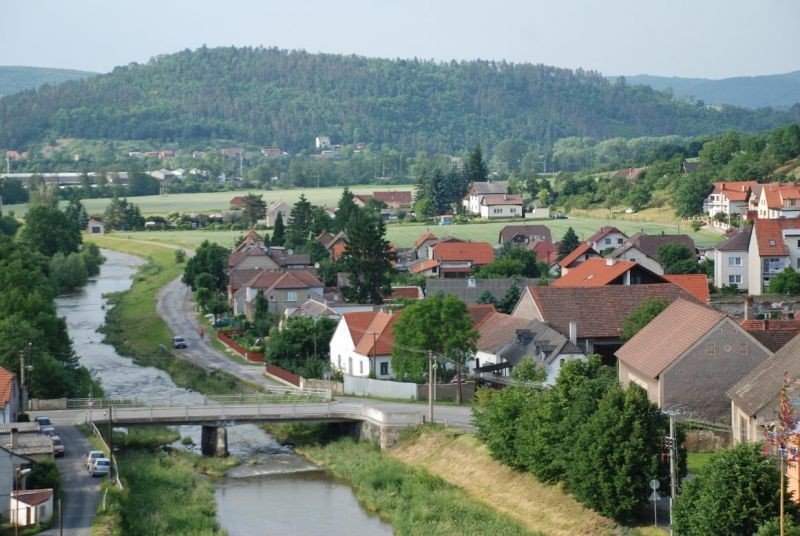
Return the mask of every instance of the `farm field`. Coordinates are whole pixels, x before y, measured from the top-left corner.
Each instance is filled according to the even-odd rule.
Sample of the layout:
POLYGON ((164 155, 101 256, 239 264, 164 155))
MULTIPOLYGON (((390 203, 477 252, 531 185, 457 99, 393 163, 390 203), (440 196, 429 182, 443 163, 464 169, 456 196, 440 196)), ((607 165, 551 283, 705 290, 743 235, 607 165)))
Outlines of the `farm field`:
MULTIPOLYGON (((603 225, 614 225, 627 234, 632 234, 641 230, 651 234, 657 234, 663 232, 667 234, 688 233, 699 246, 710 246, 720 241, 723 237, 712 232, 702 231, 695 233, 689 229, 682 227, 645 223, 583 218, 572 218, 561 220, 528 220, 530 221, 480 223, 442 226, 419 224, 393 224, 387 226, 387 238, 399 248, 411 247, 417 238, 428 230, 440 237, 448 235, 474 241, 486 241, 497 245, 500 230, 507 225, 528 223, 546 225, 550 230, 555 241, 559 240, 571 225, 581 239, 586 239, 603 225)), ((232 247, 236 238, 241 235, 242 231, 185 230, 187 231, 145 231, 125 233, 115 233, 115 236, 127 236, 134 240, 163 243, 188 249, 195 249, 204 241, 215 242, 226 247, 232 247)))
MULTIPOLYGON (((290 205, 294 204, 303 193, 313 205, 337 206, 343 187, 327 187, 325 188, 312 188, 269 190, 248 190, 205 193, 176 194, 135 197, 128 198, 128 200, 138 206, 143 215, 166 215, 175 212, 184 212, 211 213, 229 209, 229 201, 234 197, 249 194, 262 195, 265 202, 283 201, 290 205)), ((358 185, 350 187, 354 194, 367 194, 377 191, 413 191, 414 185, 358 185)), ((90 215, 102 214, 111 200, 107 198, 85 199, 81 201, 90 215)), ((14 211, 17 216, 23 216, 27 211, 27 204, 5 205, 5 211, 14 211)))

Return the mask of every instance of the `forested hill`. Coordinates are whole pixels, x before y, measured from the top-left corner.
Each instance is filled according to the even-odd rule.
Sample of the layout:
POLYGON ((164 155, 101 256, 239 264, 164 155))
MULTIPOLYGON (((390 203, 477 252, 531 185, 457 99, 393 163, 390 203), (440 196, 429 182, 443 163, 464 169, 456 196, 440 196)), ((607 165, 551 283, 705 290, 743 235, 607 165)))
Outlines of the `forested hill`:
POLYGON ((679 97, 703 100, 706 104, 725 104, 753 108, 771 107, 780 108, 788 108, 800 102, 800 71, 795 71, 790 73, 748 77, 735 77, 718 80, 641 75, 625 77, 628 84, 644 84, 658 90, 672 89, 675 95, 679 97))
POLYGON ((91 72, 62 69, 19 66, 0 66, 0 96, 9 95, 25 90, 35 88, 45 84, 55 84, 66 81, 85 78, 97 74, 91 72))
POLYGON ((146 64, 120 67, 108 74, 0 98, 0 147, 19 149, 49 136, 86 138, 179 140, 185 142, 222 138, 276 146, 292 151, 313 147, 314 136, 330 136, 332 143, 390 143, 407 150, 448 151, 515 138, 548 146, 558 138, 575 135, 599 138, 671 134, 694 135, 732 130, 747 131, 765 130, 800 118, 800 105, 789 112, 755 111, 733 108, 718 110, 672 100, 668 95, 646 87, 606 81, 601 74, 535 65, 485 61, 438 63, 414 60, 388 60, 257 48, 205 48, 157 57, 146 64))

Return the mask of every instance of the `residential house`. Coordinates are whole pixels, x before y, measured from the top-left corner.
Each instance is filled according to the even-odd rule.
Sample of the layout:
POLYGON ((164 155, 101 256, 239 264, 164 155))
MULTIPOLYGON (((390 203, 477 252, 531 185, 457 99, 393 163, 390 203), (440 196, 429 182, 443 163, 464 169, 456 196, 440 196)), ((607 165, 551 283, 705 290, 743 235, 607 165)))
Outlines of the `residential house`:
POLYGON ((385 203, 388 208, 395 210, 407 210, 411 208, 412 204, 412 191, 375 191, 373 194, 373 198, 378 201, 385 203))
POLYGON ((164 168, 149 172, 149 175, 155 179, 160 182, 171 179, 175 178, 175 174, 170 170, 164 168))
POLYGON ((246 205, 246 196, 235 196, 230 200, 229 205, 231 209, 243 209, 246 205))
POLYGON ((0 367, 0 422, 5 423, 12 423, 17 421, 19 410, 20 393, 19 386, 16 375, 0 367))
POLYGON ((583 242, 570 253, 565 256, 557 262, 561 276, 568 274, 570 270, 578 266, 590 258, 598 257, 601 255, 587 242, 583 242))
POLYGON ((437 236, 433 233, 428 231, 419 237, 415 242, 413 248, 415 250, 417 259, 429 259, 429 254, 428 250, 430 246, 438 240, 437 236))
POLYGON ((427 259, 434 259, 433 252, 433 248, 437 245, 443 243, 466 243, 466 240, 450 236, 445 236, 445 237, 431 241, 429 241, 427 249, 427 259))
POLYGON ((619 380, 624 387, 633 382, 646 390, 650 401, 662 408, 684 408, 695 420, 729 424, 731 415, 726 391, 772 355, 768 349, 725 314, 694 302, 677 299, 617 351, 619 380))
POLYGON ((328 252, 332 260, 336 261, 344 254, 348 241, 345 231, 341 231, 335 235, 331 235, 330 233, 324 232, 318 237, 318 240, 328 252))
MULTIPOLYGON (((33 466, 34 460, 26 456, 15 453, 13 450, 0 446, 0 496, 9 497, 18 483, 23 488, 25 477, 20 478, 19 471, 24 468, 29 468, 33 466)), ((9 520, 10 504, 8 500, 0 500, 0 512, 4 520, 9 520)))
POLYGON ((416 275, 420 275, 429 278, 439 277, 439 268, 440 264, 438 260, 430 259, 425 259, 409 265, 409 272, 416 275))
POLYGON ((549 266, 556 264, 558 257, 558 251, 556 245, 549 241, 538 241, 533 244, 532 249, 536 255, 536 260, 545 263, 549 266))
POLYGON ((285 272, 260 271, 233 293, 232 300, 233 315, 244 314, 248 320, 253 321, 255 312, 257 294, 261 291, 268 302, 269 310, 277 314, 282 315, 287 307, 295 307, 300 303, 312 298, 318 301, 323 301, 324 284, 318 280, 313 272, 308 270, 294 270, 285 272))
POLYGON ((480 215, 482 219, 489 219, 516 218, 523 217, 523 201, 521 195, 511 194, 489 194, 482 196, 480 203, 480 215))
POLYGON ((433 260, 439 261, 439 277, 450 278, 467 277, 476 268, 494 262, 494 251, 490 243, 484 242, 441 242, 432 247, 433 260))
POLYGON ((54 456, 51 436, 40 432, 38 426, 35 422, 15 422, 0 424, 0 448, 4 449, 11 452, 16 455, 28 458, 34 462, 45 460, 52 460, 54 456))
POLYGON ((612 250, 623 245, 628 236, 617 228, 612 226, 604 226, 585 241, 597 252, 603 252, 611 248, 612 250))
POLYGON ((332 148, 330 137, 326 136, 317 136, 315 139, 315 147, 318 151, 327 150, 332 148))
POLYGON ((100 221, 95 219, 89 219, 87 226, 87 232, 91 234, 104 234, 105 230, 104 224, 100 221))
POLYGON ((316 319, 324 317, 330 318, 338 321, 345 313, 360 312, 370 312, 374 311, 376 306, 368 304, 365 305, 357 304, 332 303, 327 300, 322 301, 312 298, 307 300, 297 307, 288 307, 284 310, 284 314, 279 325, 280 329, 284 329, 289 319, 296 317, 304 317, 316 319))
POLYGON ((282 201, 278 201, 274 202, 270 202, 266 207, 265 220, 265 225, 268 227, 275 227, 275 222, 279 214, 281 215, 284 225, 289 225, 291 218, 291 207, 282 201))
POLYGON ((507 194, 507 182, 473 182, 466 196, 461 202, 466 212, 473 215, 480 215, 481 211, 481 201, 485 195, 507 194))
POLYGON ((714 270, 714 286, 718 288, 729 285, 733 285, 740 290, 747 291, 749 286, 748 269, 748 253, 752 231, 749 227, 734 235, 714 248, 713 252, 714 270))
POLYGON ((658 259, 658 250, 663 246, 670 244, 684 245, 692 254, 696 254, 696 249, 693 239, 687 235, 649 235, 638 231, 609 255, 611 258, 635 262, 658 274, 663 274, 664 270, 658 259))
POLYGON ((694 296, 700 303, 709 303, 710 299, 709 278, 704 274, 666 274, 661 276, 668 282, 676 285, 682 288, 694 296))
POLYGON ((761 320, 750 319, 746 318, 739 323, 743 328, 772 352, 776 353, 792 340, 794 337, 800 333, 800 320, 794 319, 775 319, 765 318, 761 320))
POLYGON ((522 245, 529 246, 541 242, 548 242, 552 244, 552 238, 550 229, 544 225, 507 225, 500 231, 498 243, 502 245, 507 242, 513 245, 522 245))
POLYGON ((402 299, 409 300, 422 300, 425 296, 423 289, 419 286, 392 286, 391 292, 389 296, 385 298, 387 302, 396 302, 402 299))
POLYGON ((232 251, 228 258, 228 269, 229 273, 240 270, 282 271, 300 269, 309 269, 311 264, 310 255, 306 254, 296 254, 281 247, 272 247, 264 245, 263 239, 258 236, 254 239, 247 236, 243 242, 232 251))
POLYGON ((681 166, 681 173, 692 173, 700 169, 702 165, 699 158, 691 158, 689 159, 683 159, 681 166))
POLYGON ((610 285, 632 285, 664 283, 664 278, 633 262, 593 257, 572 268, 568 272, 552 282, 549 286, 556 287, 594 287, 610 285))
POLYGON ((614 285, 595 287, 572 287, 530 286, 525 289, 512 314, 516 317, 543 321, 561 334, 577 341, 578 347, 587 354, 598 353, 607 358, 607 362, 613 363, 613 354, 622 344, 622 327, 624 318, 647 299, 665 299, 670 303, 680 298, 690 301, 697 302, 696 298, 679 286, 669 283, 624 286, 614 285), (574 322, 575 337, 570 336, 571 322, 574 322))
POLYGON ((47 523, 52 517, 54 512, 53 503, 53 489, 20 490, 11 491, 8 519, 11 525, 16 527, 23 526, 28 526, 47 523))
POLYGON ((713 225, 725 228, 729 225, 729 218, 735 214, 745 219, 748 211, 748 200, 753 186, 758 184, 757 181, 740 181, 738 182, 715 182, 713 191, 709 194, 704 202, 703 210, 709 217, 712 221, 713 225), (716 214, 721 214, 725 216, 725 221, 721 222, 715 220, 716 214))
POLYGON ((528 320, 497 312, 487 315, 476 327, 479 335, 475 359, 468 362, 468 367, 486 378, 485 374, 508 376, 511 370, 525 359, 531 359, 536 366, 546 372, 546 385, 554 384, 562 365, 568 360, 585 360, 586 356, 577 346, 575 342, 568 339, 544 323, 536 320, 528 320))
POLYGON ((394 342, 392 328, 399 314, 380 311, 347 313, 343 315, 330 341, 330 362, 333 369, 351 376, 369 377, 372 372, 377 379, 387 379, 393 376, 391 365, 391 350, 394 342))
POLYGON ((777 421, 780 404, 780 394, 786 377, 792 380, 800 377, 800 336, 796 336, 770 358, 762 362, 728 390, 727 394, 731 401, 730 407, 734 443, 763 441, 767 428, 777 421))
POLYGON ((761 185, 761 192, 758 203, 757 216, 760 219, 783 219, 798 218, 800 215, 800 188, 797 184, 779 183, 769 183, 761 185))
POLYGON ((512 286, 517 285, 521 291, 529 286, 536 286, 540 279, 530 278, 481 279, 472 277, 464 279, 434 279, 426 283, 426 294, 430 296, 440 293, 453 295, 466 304, 477 304, 479 299, 484 293, 489 292, 496 300, 501 300, 512 286))
POLYGON ((747 255, 748 292, 752 295, 760 295, 768 290, 770 279, 790 266, 797 270, 800 266, 800 219, 765 219, 757 218, 754 222, 747 255))

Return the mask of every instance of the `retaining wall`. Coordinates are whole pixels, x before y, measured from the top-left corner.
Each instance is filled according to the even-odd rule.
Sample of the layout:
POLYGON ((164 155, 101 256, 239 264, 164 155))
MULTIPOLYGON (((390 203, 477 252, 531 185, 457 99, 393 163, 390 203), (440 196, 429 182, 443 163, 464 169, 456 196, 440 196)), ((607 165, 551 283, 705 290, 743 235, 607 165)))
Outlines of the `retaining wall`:
POLYGON ((377 380, 364 377, 346 376, 344 378, 344 394, 360 396, 371 396, 400 399, 417 399, 417 384, 413 383, 398 382, 382 380, 377 380))

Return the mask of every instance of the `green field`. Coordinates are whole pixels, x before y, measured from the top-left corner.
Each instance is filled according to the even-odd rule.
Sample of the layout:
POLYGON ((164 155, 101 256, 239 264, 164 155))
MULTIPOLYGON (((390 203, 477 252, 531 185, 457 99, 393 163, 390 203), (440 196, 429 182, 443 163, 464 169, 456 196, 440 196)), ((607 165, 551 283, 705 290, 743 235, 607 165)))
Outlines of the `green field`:
MULTIPOLYGON (((657 224, 581 218, 572 218, 563 220, 528 221, 527 223, 542 224, 550 228, 554 241, 558 241, 571 225, 581 239, 586 239, 603 225, 613 225, 629 235, 642 230, 652 235, 663 232, 667 234, 688 233, 699 246, 710 246, 720 241, 723 237, 714 233, 703 231, 693 233, 689 228, 657 224)), ((500 222, 453 225, 443 226, 419 224, 393 224, 387 226, 387 238, 399 248, 411 247, 416 239, 428 230, 440 237, 448 235, 475 241, 486 241, 497 245, 500 230, 507 225, 526 223, 519 222, 500 222)), ((220 231, 199 230, 195 231, 148 231, 123 233, 134 240, 159 242, 193 250, 206 240, 228 247, 232 247, 236 238, 241 235, 242 231, 220 231)))
MULTIPOLYGON (((229 209, 229 203, 232 198, 250 193, 263 196, 264 202, 283 201, 292 206, 298 199, 301 193, 314 205, 336 206, 341 195, 342 187, 288 189, 280 190, 249 190, 206 193, 179 194, 133 197, 128 200, 138 206, 143 215, 166 215, 174 212, 205 213, 217 212, 229 209)), ((411 191, 414 187, 410 185, 377 186, 373 185, 358 185, 351 188, 354 194, 368 194, 374 191, 411 191)), ((101 215, 111 200, 107 198, 100 199, 85 199, 81 201, 90 215, 101 215)), ((5 205, 5 211, 14 211, 16 215, 23 216, 27 211, 27 204, 5 205)))

